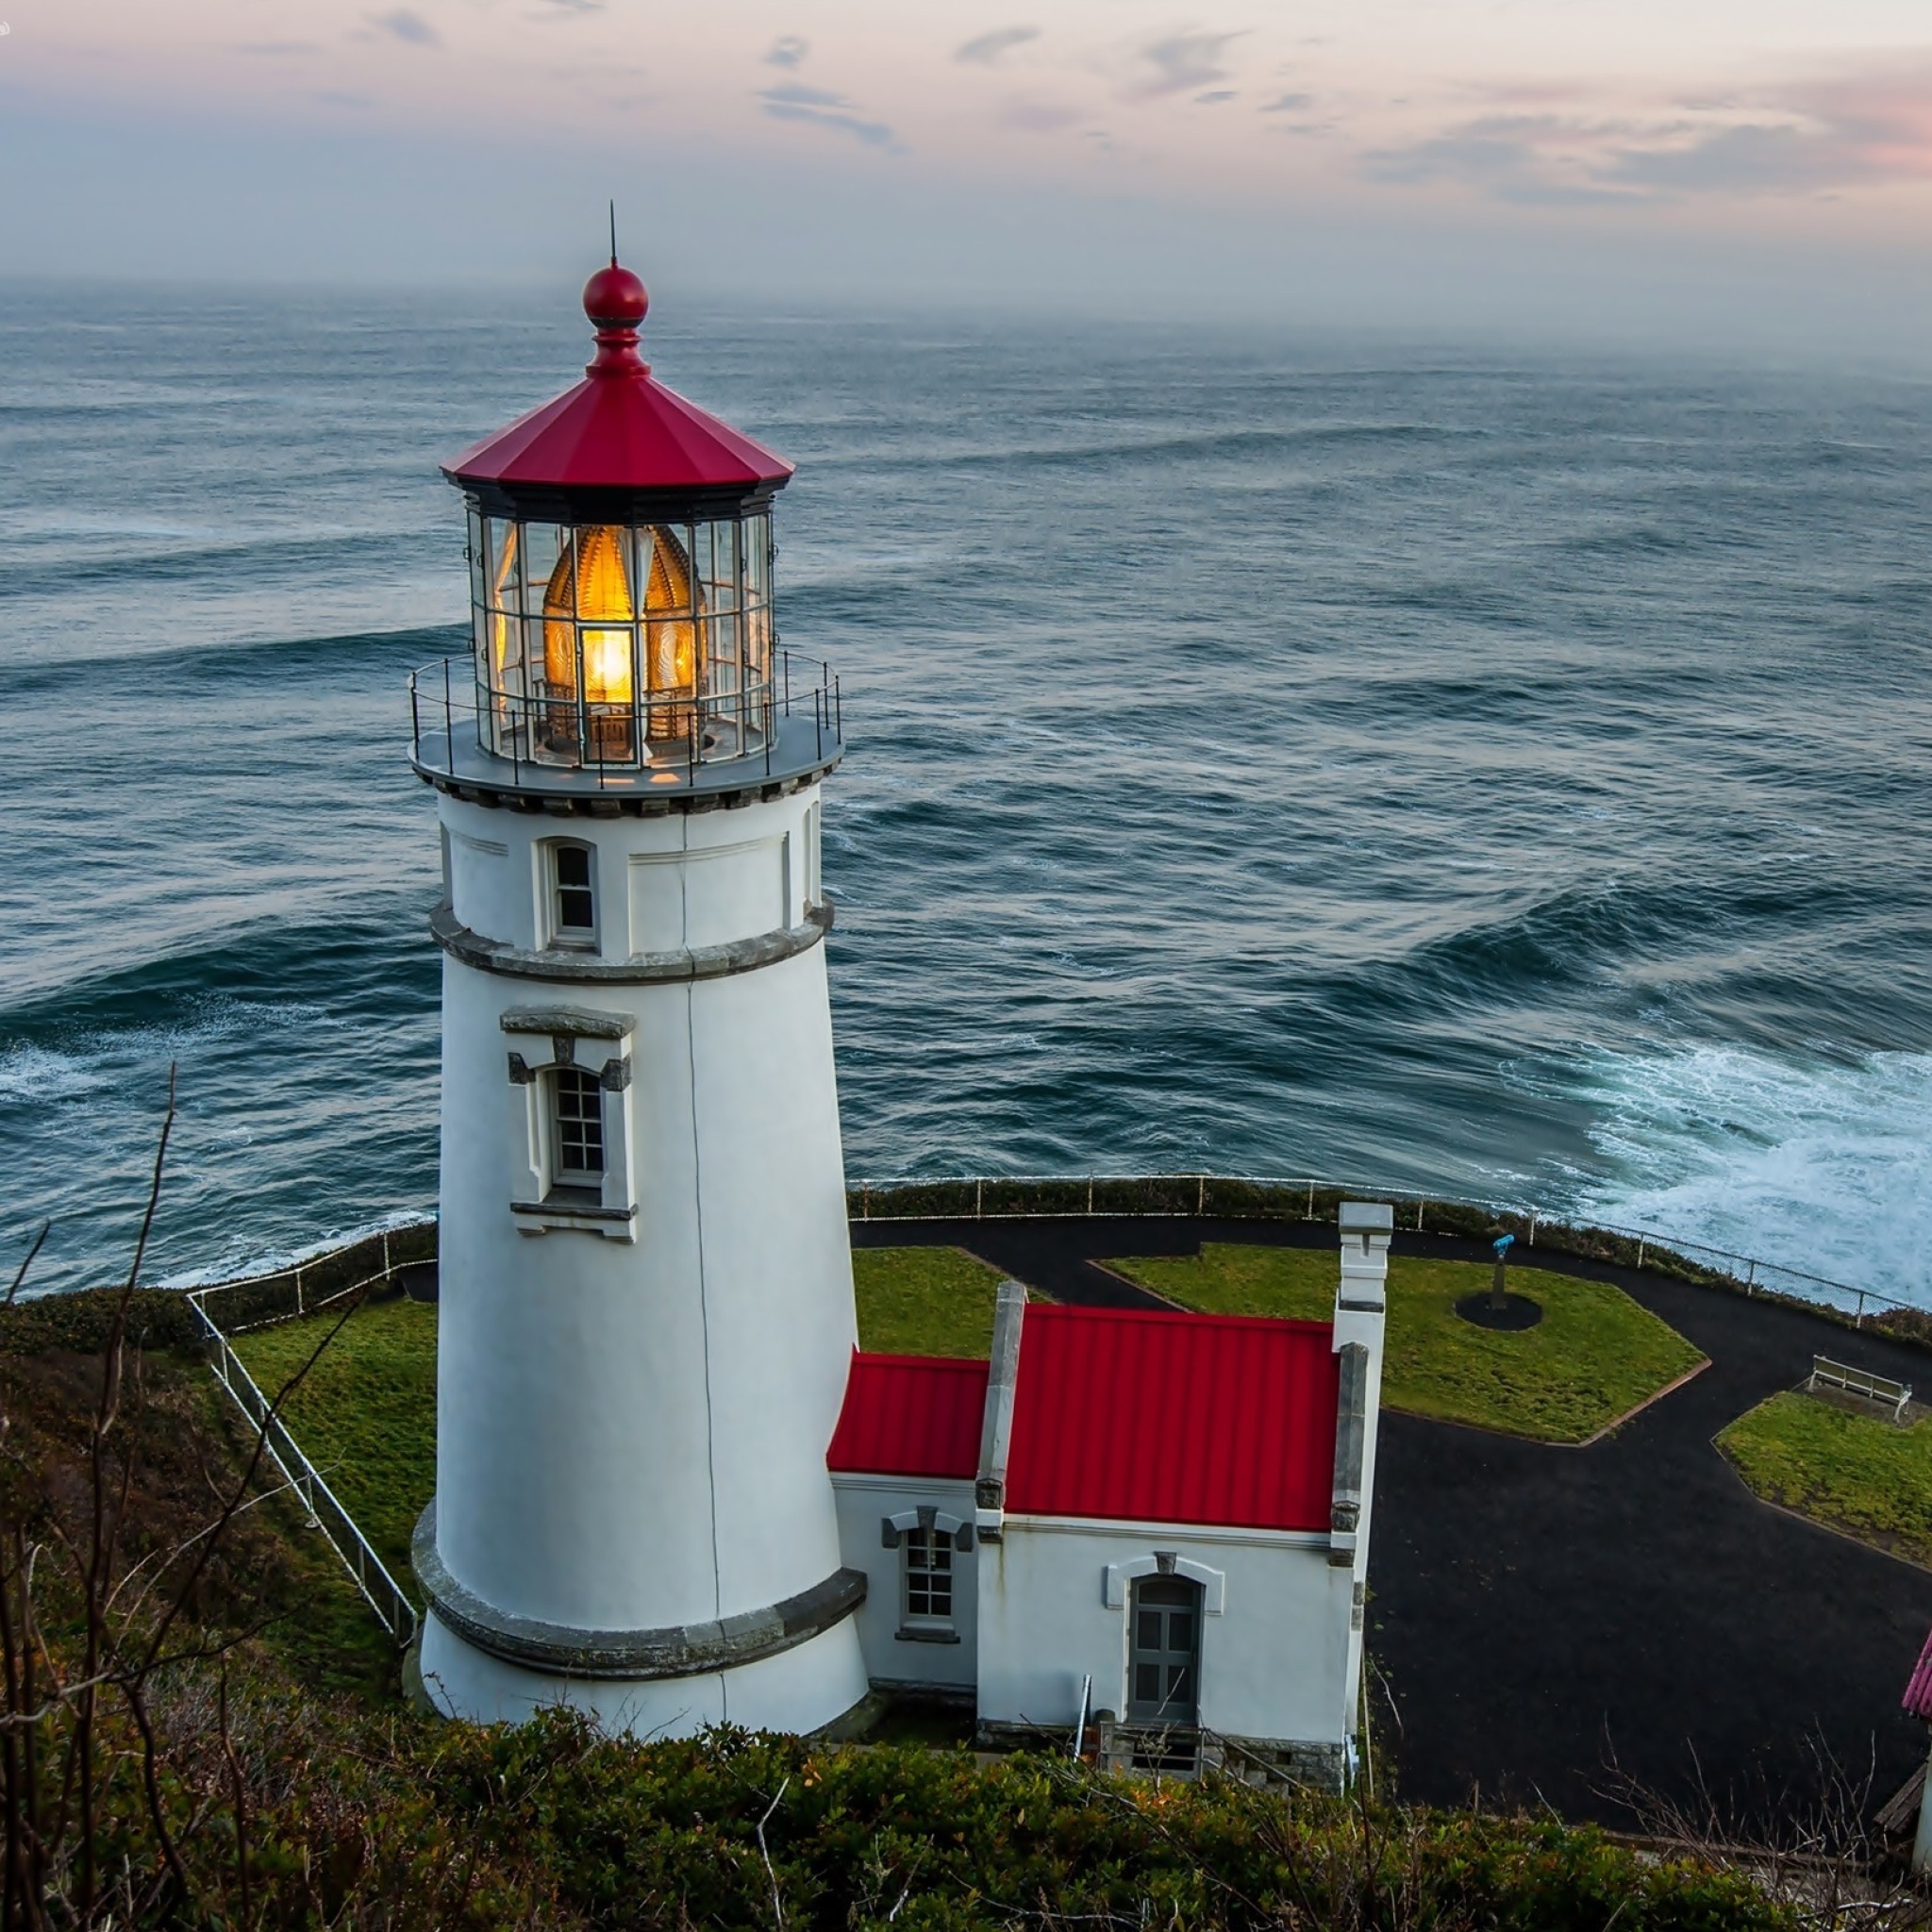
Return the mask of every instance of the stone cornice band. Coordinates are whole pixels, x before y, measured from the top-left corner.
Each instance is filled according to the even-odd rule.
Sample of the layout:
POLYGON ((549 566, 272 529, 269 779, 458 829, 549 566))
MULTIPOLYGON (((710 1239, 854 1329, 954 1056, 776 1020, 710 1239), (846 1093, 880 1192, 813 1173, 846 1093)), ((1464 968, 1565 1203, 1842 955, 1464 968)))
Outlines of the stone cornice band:
POLYGON ((809 1641, 855 1611, 866 1598, 867 1580, 864 1572, 842 1568, 805 1591, 768 1607, 707 1623, 623 1631, 590 1630, 550 1624, 500 1611, 455 1581, 436 1549, 434 1499, 419 1518, 412 1541, 412 1566, 437 1617, 466 1642, 507 1662, 565 1677, 636 1680, 685 1677, 745 1665, 809 1641))
POLYGON ((607 962, 566 953, 525 951, 485 937, 459 924, 446 901, 430 914, 430 934, 446 953, 465 964, 495 974, 550 981, 611 984, 678 983, 745 973, 793 957, 819 943, 833 925, 834 912, 830 902, 808 907, 803 924, 723 944, 635 955, 624 961, 607 962))

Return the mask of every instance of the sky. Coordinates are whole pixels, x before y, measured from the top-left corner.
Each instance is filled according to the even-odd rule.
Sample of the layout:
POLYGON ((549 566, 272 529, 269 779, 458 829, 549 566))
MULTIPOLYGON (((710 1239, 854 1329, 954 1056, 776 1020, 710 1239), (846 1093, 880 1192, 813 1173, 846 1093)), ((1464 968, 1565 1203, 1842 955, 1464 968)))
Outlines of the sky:
POLYGON ((1802 341, 1852 353, 1924 343, 1932 287, 1932 7, 1923 0, 1061 0, 992 6, 914 0, 0 0, 0 275, 541 285, 581 275, 614 196, 625 252, 653 276, 763 299, 981 302, 1450 325, 1468 320, 1802 341))

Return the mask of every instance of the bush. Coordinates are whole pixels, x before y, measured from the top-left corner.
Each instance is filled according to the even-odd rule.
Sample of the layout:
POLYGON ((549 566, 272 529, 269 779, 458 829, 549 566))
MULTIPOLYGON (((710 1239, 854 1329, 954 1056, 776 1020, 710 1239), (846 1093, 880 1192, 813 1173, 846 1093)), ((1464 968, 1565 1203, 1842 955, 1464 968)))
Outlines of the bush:
MULTIPOLYGON (((96 1290, 47 1294, 0 1309, 0 1354, 25 1356, 57 1352, 97 1354, 107 1341, 122 1290, 96 1290)), ((184 1291, 142 1289, 130 1299, 127 1339, 136 1347, 161 1350, 195 1348, 199 1343, 199 1329, 184 1291)))
POLYGON ((425 1768, 438 1812, 494 1855, 529 1857, 560 1907, 586 1924, 949 1928, 1067 1924, 1208 1927, 1511 1927, 1526 1932, 1782 1927, 1794 1922, 1740 1877, 1680 1859, 1645 1863, 1594 1831, 1543 1820, 1361 1808, 1307 1793, 1284 1797, 1218 1779, 1197 1784, 1111 1778, 1052 1757, 1015 1757, 986 1765, 967 1754, 909 1747, 823 1748, 807 1741, 719 1730, 691 1741, 643 1745, 600 1740, 577 1721, 552 1715, 517 1731, 452 1729, 425 1768))

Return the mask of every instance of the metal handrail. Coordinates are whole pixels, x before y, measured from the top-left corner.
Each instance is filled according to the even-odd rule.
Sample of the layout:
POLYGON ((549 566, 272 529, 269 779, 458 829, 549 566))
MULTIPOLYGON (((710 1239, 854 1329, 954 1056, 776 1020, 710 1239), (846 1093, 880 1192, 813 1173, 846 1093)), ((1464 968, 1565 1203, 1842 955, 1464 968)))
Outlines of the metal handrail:
POLYGON ((409 674, 412 758, 422 763, 425 706, 433 727, 441 709, 444 758, 454 771, 458 720, 475 726, 478 751, 508 759, 519 783, 525 763, 547 770, 593 772, 601 787, 607 771, 626 774, 650 767, 649 754, 616 760, 604 757, 596 725, 608 717, 629 724, 631 745, 642 753, 649 744, 681 745, 688 778, 699 768, 762 757, 768 766, 781 720, 791 718, 795 703, 810 700, 818 756, 824 757, 825 737, 842 744, 842 693, 826 662, 784 649, 775 652, 772 677, 735 692, 637 693, 627 705, 589 704, 580 698, 538 697, 477 684, 475 662, 466 653, 435 660, 409 674), (575 750, 534 755, 536 733, 562 712, 575 724, 575 750), (650 739, 650 722, 667 714, 689 714, 689 728, 681 738, 650 739), (707 748, 704 740, 708 724, 731 726, 727 741, 707 748), (794 658, 805 674, 794 694, 791 673, 794 658), (458 665, 465 673, 459 687, 452 673, 458 665), (508 721, 486 732, 485 724, 508 721))
MULTIPOLYGON (((1318 1192, 1351 1192, 1416 1208, 1415 1230, 1421 1231, 1428 1204, 1515 1216, 1528 1224, 1527 1246, 1534 1247, 1538 1228, 1611 1234, 1638 1243, 1640 1269, 1649 1250, 1688 1259, 1702 1256, 1736 1266, 1712 1272, 1727 1274, 1748 1291, 1787 1291, 1772 1280, 1795 1282, 1853 1303, 1859 1326, 1869 1307, 1926 1314, 1922 1305, 1705 1243, 1658 1235, 1657 1231, 1605 1223, 1573 1224, 1560 1213, 1448 1193, 1333 1176, 1184 1174, 915 1175, 848 1180, 848 1192, 859 1194, 861 1222, 949 1218, 931 1214, 874 1215, 870 1212, 870 1192, 918 1188, 972 1188, 976 1191, 971 1218, 987 1220, 1199 1217, 1207 1213, 1207 1189, 1226 1184, 1307 1193, 1308 1220, 1313 1218, 1313 1195, 1318 1192), (1059 1208, 1032 1207, 985 1212, 986 1188, 1075 1187, 1086 1184, 1086 1205, 1059 1208), (1139 1209, 1095 1205, 1097 1190, 1135 1186, 1197 1189, 1193 1210, 1160 1208, 1139 1209)), ((1793 1297, 1846 1312, 1836 1302, 1793 1291, 1793 1297)))
POLYGON ((420 1620, 417 1607, 396 1581, 329 1485, 301 1449, 231 1346, 227 1338, 201 1303, 204 1290, 190 1291, 187 1297, 211 1347, 210 1370, 258 1434, 289 1488, 301 1498, 313 1524, 321 1530, 388 1634, 405 1648, 415 1639, 420 1620))

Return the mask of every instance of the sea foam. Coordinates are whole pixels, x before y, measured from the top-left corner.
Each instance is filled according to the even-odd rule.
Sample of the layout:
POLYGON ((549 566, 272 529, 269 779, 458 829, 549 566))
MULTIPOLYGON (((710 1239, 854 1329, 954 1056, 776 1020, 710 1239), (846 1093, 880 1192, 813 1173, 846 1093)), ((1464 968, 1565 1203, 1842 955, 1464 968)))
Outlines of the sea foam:
POLYGON ((1883 1051, 1842 1062, 1780 1058, 1739 1046, 1699 1045, 1651 1055, 1606 1053, 1592 1058, 1580 1090, 1596 1113, 1590 1136, 1617 1175, 1585 1190, 1578 1207, 1585 1217, 1713 1245, 1923 1306, 1932 1306, 1932 1055, 1883 1051))

